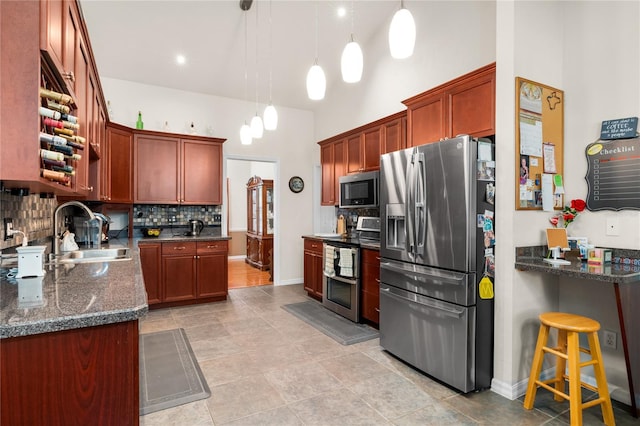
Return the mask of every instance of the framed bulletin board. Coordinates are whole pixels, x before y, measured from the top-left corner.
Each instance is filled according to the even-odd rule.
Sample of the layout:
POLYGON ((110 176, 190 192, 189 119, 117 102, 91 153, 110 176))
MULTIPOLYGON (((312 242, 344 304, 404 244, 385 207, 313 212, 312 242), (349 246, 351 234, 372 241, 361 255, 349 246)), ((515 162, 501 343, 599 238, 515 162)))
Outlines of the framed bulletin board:
POLYGON ((515 210, 543 210, 543 206, 547 209, 562 209, 564 188, 563 181, 564 117, 564 91, 543 84, 517 77, 516 82, 516 109, 515 113, 516 127, 515 135, 516 151, 516 186, 515 210))

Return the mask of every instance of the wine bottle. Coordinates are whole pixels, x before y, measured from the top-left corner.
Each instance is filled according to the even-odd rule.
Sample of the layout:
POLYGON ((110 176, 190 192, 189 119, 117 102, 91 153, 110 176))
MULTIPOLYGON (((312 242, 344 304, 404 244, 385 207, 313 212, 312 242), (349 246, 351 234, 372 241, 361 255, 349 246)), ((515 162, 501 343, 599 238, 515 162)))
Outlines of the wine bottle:
POLYGON ((68 176, 63 172, 56 171, 45 169, 41 169, 41 173, 42 177, 51 180, 64 183, 66 184, 70 181, 68 176))
POLYGON ((55 171, 62 172, 66 174, 67 175, 75 175, 75 171, 73 167, 69 165, 64 165, 66 166, 52 166, 52 169, 55 171))
POLYGON ((64 161, 64 156, 65 155, 60 152, 56 152, 45 149, 40 149, 40 154, 41 158, 46 159, 48 159, 58 161, 64 161))
POLYGON ((44 107, 40 107, 39 110, 39 114, 42 116, 54 119, 55 120, 60 120, 60 119, 62 115, 60 112, 49 109, 44 107))
POLYGON ((67 139, 63 138, 62 137, 41 132, 40 135, 40 140, 41 142, 45 142, 51 145, 67 145, 67 139))
POLYGON ((83 150, 84 150, 84 145, 71 140, 66 140, 66 145, 76 149, 83 150))
POLYGON ((65 162, 64 161, 60 161, 47 159, 44 159, 42 160, 44 165, 50 167, 63 167, 67 166, 65 162))
POLYGON ((63 114, 65 113, 61 114, 60 120, 67 121, 71 123, 78 123, 78 121, 77 117, 69 114, 63 114))
POLYGON ((64 158, 69 160, 80 161, 82 157, 80 154, 74 153, 76 154, 69 155, 65 155, 64 158))
POLYGON ((74 134, 73 130, 69 129, 61 128, 53 128, 54 133, 55 133, 59 135, 74 136, 74 134))
POLYGON ((50 149, 61 153, 64 155, 70 155, 74 154, 73 148, 71 146, 63 145, 49 145, 50 149))
POLYGON ((64 105, 69 104, 72 100, 71 96, 57 92, 53 91, 40 87, 39 92, 40 97, 47 98, 58 102, 64 105))
POLYGON ((61 113, 69 114, 70 112, 70 108, 69 106, 60 104, 50 100, 47 100, 47 107, 50 109, 57 111, 61 113))
POLYGON ((46 117, 43 121, 44 125, 46 126, 58 128, 64 128, 64 125, 62 121, 56 120, 46 117))
POLYGON ((137 120, 136 125, 136 129, 143 129, 143 123, 141 113, 141 111, 139 111, 137 120))

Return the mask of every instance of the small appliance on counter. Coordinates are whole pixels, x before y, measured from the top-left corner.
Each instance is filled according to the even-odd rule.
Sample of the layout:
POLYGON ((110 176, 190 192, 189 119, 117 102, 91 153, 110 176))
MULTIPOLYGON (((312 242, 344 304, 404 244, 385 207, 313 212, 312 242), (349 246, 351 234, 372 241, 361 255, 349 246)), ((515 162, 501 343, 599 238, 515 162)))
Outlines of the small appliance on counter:
POLYGON ((188 224, 189 230, 186 234, 186 236, 199 236, 202 231, 204 228, 204 222, 200 220, 196 220, 192 219, 188 221, 188 224))

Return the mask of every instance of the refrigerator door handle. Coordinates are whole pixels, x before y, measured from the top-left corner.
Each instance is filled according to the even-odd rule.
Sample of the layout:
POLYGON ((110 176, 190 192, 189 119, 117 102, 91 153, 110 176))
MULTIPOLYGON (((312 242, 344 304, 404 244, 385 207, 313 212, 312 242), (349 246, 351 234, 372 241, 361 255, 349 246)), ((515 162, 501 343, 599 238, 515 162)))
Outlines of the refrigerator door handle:
POLYGON ((416 221, 415 230, 415 253, 422 256, 425 252, 425 247, 426 229, 427 223, 425 215, 426 211, 426 185, 424 180, 426 176, 426 164, 424 152, 416 153, 417 157, 417 172, 414 181, 414 200, 415 206, 414 208, 416 221))
POLYGON ((422 281, 427 278, 431 281, 436 281, 440 283, 454 285, 466 285, 466 275, 446 272, 441 270, 436 273, 422 272, 399 267, 390 262, 382 262, 381 260, 380 265, 381 269, 386 269, 395 272, 410 276, 412 275, 416 281, 422 281))
POLYGON ((405 246, 408 256, 413 260, 415 252, 415 217, 412 212, 414 203, 414 191, 415 181, 414 172, 415 166, 414 161, 415 151, 412 155, 407 168, 407 174, 405 178, 406 182, 405 181, 407 192, 406 191, 405 214, 405 231, 406 241, 405 246))
POLYGON ((391 288, 385 287, 381 287, 380 291, 385 293, 389 296, 405 301, 428 307, 428 308, 437 310, 445 314, 445 315, 460 318, 464 315, 465 309, 458 310, 445 307, 433 302, 429 298, 418 296, 417 294, 414 298, 405 297, 391 290, 391 288))

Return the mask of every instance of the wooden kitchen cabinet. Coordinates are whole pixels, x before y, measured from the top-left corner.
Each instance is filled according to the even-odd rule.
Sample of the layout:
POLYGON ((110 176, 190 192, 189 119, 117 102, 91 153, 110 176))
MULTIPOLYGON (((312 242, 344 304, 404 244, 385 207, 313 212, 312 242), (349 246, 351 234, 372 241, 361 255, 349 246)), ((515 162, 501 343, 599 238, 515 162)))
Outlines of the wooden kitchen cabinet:
POLYGON ((362 273, 361 277, 362 288, 361 295, 362 299, 361 308, 361 318, 377 326, 379 323, 380 274, 380 258, 378 250, 366 249, 361 249, 362 259, 362 273))
MULTIPOLYGON (((75 0, 44 0, 39 2, 0 2, 0 14, 3 20, 0 30, 3 47, 0 52, 0 109, 11 112, 0 117, 0 125, 3 135, 0 145, 0 178, 5 188, 15 188, 28 189, 32 192, 49 193, 76 199, 88 196, 90 187, 89 149, 79 150, 82 160, 67 160, 68 165, 74 166, 75 173, 70 186, 56 183, 41 177, 41 168, 39 132, 42 128, 42 121, 38 113, 38 107, 42 102, 38 95, 39 88, 43 87, 72 96, 71 113, 79 118, 80 129, 76 134, 88 138, 90 116, 88 109, 89 88, 88 77, 92 72, 97 75, 87 31, 79 8, 75 0)), ((102 101, 103 97, 99 80, 95 78, 95 96, 102 101)))
POLYGON ((92 200, 113 203, 133 203, 133 134, 129 128, 111 123, 106 127, 106 138, 100 145, 101 155, 100 159, 91 163, 90 167, 92 180, 92 200))
POLYGON ((152 204, 172 204, 217 205, 222 204, 222 144, 225 139, 197 137, 157 132, 136 130, 134 134, 134 156, 135 160, 134 173, 134 202, 152 204))
POLYGON ((196 294, 196 298, 209 298, 214 297, 220 300, 226 299, 228 291, 228 243, 225 239, 224 241, 217 241, 197 242, 197 271, 196 294))
POLYGON ((345 154, 345 146, 347 143, 346 139, 344 140, 330 141, 326 143, 321 143, 321 164, 322 180, 321 205, 326 206, 333 206, 339 204, 339 177, 346 175, 345 154))
POLYGON ((381 126, 381 136, 380 153, 383 154, 392 152, 406 148, 406 116, 403 116, 384 123, 381 126))
POLYGON ((228 242, 224 240, 200 240, 194 241, 159 242, 143 241, 138 242, 141 265, 150 309, 155 309, 167 307, 226 300, 228 292, 228 242))
POLYGON ((139 327, 138 320, 96 326, 3 339, 0 346, 1 380, 0 391, 2 403, 0 410, 0 424, 5 425, 139 425, 139 327))
POLYGON ((162 243, 162 276, 163 302, 174 302, 188 300, 192 300, 196 298, 196 242, 162 243))
POLYGON ((321 240, 309 238, 304 238, 304 289, 307 291, 308 295, 318 300, 322 300, 323 290, 323 244, 321 240))
POLYGON ((149 305, 156 304, 162 302, 162 297, 161 262, 162 258, 161 257, 162 252, 161 247, 161 243, 146 243, 144 244, 139 244, 140 261, 149 305))
POLYGON ((270 258, 273 247, 274 211, 273 180, 262 180, 258 175, 250 178, 247 184, 247 249, 245 262, 256 268, 267 271, 270 267, 270 258))
POLYGON ((443 138, 450 138, 462 134, 468 134, 474 137, 483 137, 495 135, 495 63, 493 63, 402 102, 407 106, 407 125, 408 131, 407 146, 414 146, 437 141, 443 138))
POLYGON ((380 126, 373 126, 373 128, 367 129, 352 136, 347 139, 347 174, 357 173, 379 169, 379 161, 381 150, 381 130, 380 126))

